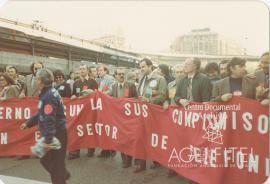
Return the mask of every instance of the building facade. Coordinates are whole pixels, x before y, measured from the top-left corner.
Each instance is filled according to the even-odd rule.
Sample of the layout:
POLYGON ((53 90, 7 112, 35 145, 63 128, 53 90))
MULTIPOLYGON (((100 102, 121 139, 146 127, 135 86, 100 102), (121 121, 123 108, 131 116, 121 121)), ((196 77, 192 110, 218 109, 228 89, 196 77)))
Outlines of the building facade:
POLYGON ((125 38, 121 36, 115 35, 108 35, 95 39, 91 40, 95 43, 96 43, 112 48, 120 49, 124 49, 125 47, 125 38))
POLYGON ((174 41, 171 46, 171 51, 175 53, 187 54, 206 55, 243 55, 244 53, 244 49, 239 46, 239 44, 225 38, 221 35, 217 33, 213 32, 208 28, 204 28, 206 29, 197 29, 191 30, 191 32, 187 34, 177 37, 174 41))

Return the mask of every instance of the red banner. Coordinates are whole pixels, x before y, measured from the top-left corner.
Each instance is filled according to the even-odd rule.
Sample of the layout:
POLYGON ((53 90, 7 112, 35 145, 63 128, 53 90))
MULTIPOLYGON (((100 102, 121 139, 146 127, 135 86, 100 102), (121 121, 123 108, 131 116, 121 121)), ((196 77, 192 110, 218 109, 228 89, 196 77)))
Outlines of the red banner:
MULTIPOLYGON (((172 105, 168 110, 164 110, 159 106, 131 99, 115 99, 98 92, 89 96, 74 100, 64 99, 65 108, 68 121, 68 129, 69 135, 68 150, 75 150, 81 148, 100 147, 106 149, 117 150, 141 159, 154 160, 186 177, 203 184, 236 183, 243 183, 258 184, 263 182, 269 174, 268 141, 269 126, 268 113, 268 108, 263 107, 256 101, 240 97, 234 97, 229 103, 193 103, 187 108, 172 105)), ((24 130, 19 129, 20 124, 36 112, 38 100, 34 98, 26 98, 22 100, 16 99, 0 102, 0 156, 23 155, 30 155, 30 148, 40 136, 36 128, 24 130)))

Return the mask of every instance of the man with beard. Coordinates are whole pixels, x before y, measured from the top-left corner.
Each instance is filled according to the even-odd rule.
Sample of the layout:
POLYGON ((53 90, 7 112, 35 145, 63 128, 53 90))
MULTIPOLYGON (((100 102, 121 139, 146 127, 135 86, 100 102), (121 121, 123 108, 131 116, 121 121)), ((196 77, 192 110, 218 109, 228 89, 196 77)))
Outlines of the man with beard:
POLYGON ((220 71, 218 71, 219 69, 218 64, 215 62, 210 62, 206 64, 205 68, 205 72, 206 74, 210 79, 212 83, 213 84, 221 79, 218 73, 220 71))
POLYGON ((228 65, 229 76, 221 80, 214 84, 213 90, 212 93, 212 101, 223 101, 225 102, 231 100, 233 96, 242 96, 248 98, 254 99, 255 97, 255 77, 246 76, 246 69, 245 65, 246 61, 241 58, 235 57, 233 58, 232 58, 228 65))
POLYGON ((230 60, 222 60, 219 64, 219 72, 220 76, 222 79, 228 76, 228 66, 227 68, 229 61, 230 60))
POLYGON ((8 68, 8 72, 7 72, 9 76, 13 79, 15 83, 18 87, 20 93, 23 89, 25 84, 25 77, 21 75, 18 74, 18 71, 16 67, 12 66, 11 66, 8 68))
POLYGON ((260 68, 259 70, 255 72, 256 82, 256 99, 260 101, 262 105, 263 105, 267 106, 269 103, 269 66, 269 52, 266 52, 261 56, 260 61, 260 68))

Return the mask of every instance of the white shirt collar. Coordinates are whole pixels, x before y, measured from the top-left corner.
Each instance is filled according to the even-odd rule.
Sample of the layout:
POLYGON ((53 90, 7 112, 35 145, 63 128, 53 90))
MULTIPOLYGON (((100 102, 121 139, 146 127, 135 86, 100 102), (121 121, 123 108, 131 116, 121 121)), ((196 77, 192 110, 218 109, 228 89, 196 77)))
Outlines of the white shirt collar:
POLYGON ((120 83, 121 82, 118 82, 118 86, 120 86, 120 85, 124 86, 124 82, 120 83))
POLYGON ((188 74, 188 78, 189 78, 193 79, 195 75, 196 74, 188 74))

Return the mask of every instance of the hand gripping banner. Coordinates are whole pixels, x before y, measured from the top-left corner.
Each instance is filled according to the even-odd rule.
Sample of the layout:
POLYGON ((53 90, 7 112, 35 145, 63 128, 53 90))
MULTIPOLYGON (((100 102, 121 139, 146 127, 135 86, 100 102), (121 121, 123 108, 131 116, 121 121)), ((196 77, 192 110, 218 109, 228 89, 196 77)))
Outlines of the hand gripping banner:
MULTIPOLYGON (((214 102, 202 103, 192 103, 188 107, 172 106, 166 110, 159 106, 132 99, 116 99, 97 92, 88 96, 74 100, 64 99, 69 137, 68 146, 69 151, 78 149, 97 147, 119 151, 140 159, 154 160, 184 176, 202 184, 219 184, 223 183, 236 184, 242 183, 249 184, 259 184, 264 182, 269 175, 268 141, 269 127, 268 108, 262 106, 256 101, 240 97, 234 97, 229 103, 218 103, 214 102)), ((25 155, 31 155, 30 146, 34 145, 36 140, 42 136, 36 128, 28 129, 23 131, 19 129, 21 124, 37 112, 38 98, 26 98, 24 99, 11 99, 0 103, 0 156, 25 155)))

